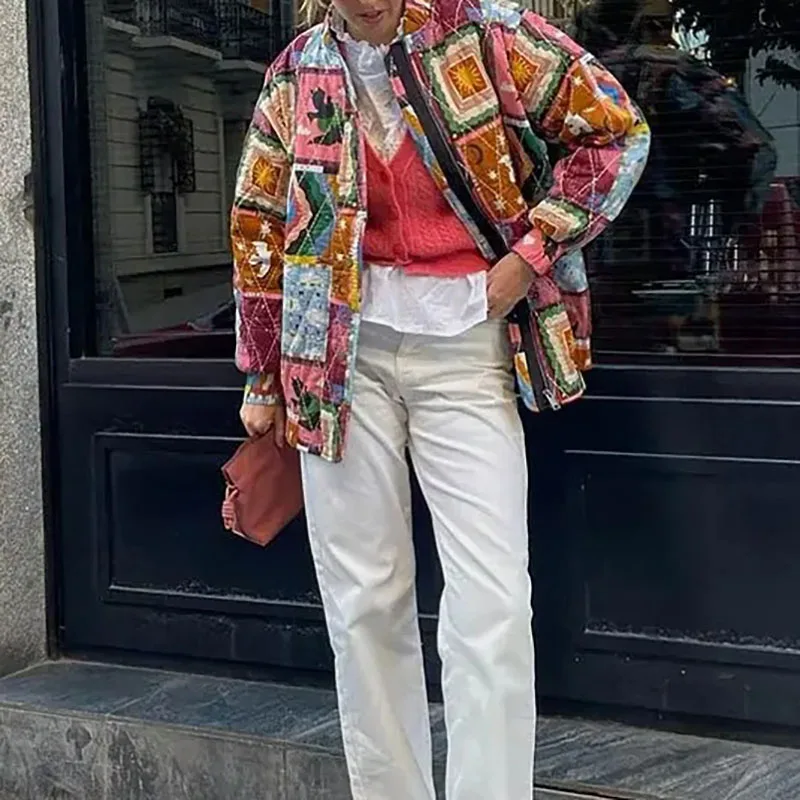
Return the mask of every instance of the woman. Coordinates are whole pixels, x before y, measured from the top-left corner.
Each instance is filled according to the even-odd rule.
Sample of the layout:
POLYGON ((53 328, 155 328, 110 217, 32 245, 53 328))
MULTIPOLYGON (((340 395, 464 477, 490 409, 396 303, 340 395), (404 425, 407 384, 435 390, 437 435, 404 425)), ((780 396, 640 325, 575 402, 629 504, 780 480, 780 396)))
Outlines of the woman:
POLYGON ((345 750, 354 800, 433 800, 428 711, 417 617, 407 449, 430 508, 446 584, 441 602, 439 636, 449 746, 447 784, 448 800, 531 800, 535 717, 528 547, 526 458, 514 394, 509 329, 523 400, 533 406, 532 377, 544 382, 536 396, 555 406, 579 396, 584 387, 579 368, 588 365, 588 295, 577 251, 620 211, 646 158, 648 130, 616 81, 571 41, 538 17, 489 0, 334 0, 323 21, 298 37, 269 69, 245 145, 232 220, 238 324, 237 364, 248 376, 241 416, 248 435, 267 435, 300 450, 310 539, 334 655, 345 750), (518 330, 504 318, 526 295, 536 310, 539 371, 527 368, 518 330), (568 155, 549 174, 544 139, 561 144, 568 155), (505 245, 493 250, 475 215, 477 208, 505 245), (453 189, 453 170, 467 176, 468 196, 453 189))

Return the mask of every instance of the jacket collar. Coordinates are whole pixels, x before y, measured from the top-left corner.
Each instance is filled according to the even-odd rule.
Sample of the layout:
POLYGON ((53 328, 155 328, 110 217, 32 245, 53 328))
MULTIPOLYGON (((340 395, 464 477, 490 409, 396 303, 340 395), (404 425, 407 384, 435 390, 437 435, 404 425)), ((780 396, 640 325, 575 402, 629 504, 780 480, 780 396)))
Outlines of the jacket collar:
POLYGON ((406 36, 414 34, 420 30, 429 22, 433 15, 433 4, 436 0, 406 0, 405 9, 403 20, 403 32, 406 36))

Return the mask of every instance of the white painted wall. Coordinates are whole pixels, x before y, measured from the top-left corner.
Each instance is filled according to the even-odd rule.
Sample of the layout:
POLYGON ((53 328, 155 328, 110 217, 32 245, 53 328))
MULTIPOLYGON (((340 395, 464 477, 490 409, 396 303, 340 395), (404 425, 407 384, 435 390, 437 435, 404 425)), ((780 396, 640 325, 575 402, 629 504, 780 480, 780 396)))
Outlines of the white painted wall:
POLYGON ((146 244, 147 225, 145 210, 145 198, 140 186, 138 131, 139 99, 136 82, 136 63, 132 56, 113 51, 105 53, 106 65, 106 88, 108 171, 108 202, 110 210, 112 253, 115 270, 118 274, 125 274, 123 264, 127 259, 142 259, 147 251, 146 244))

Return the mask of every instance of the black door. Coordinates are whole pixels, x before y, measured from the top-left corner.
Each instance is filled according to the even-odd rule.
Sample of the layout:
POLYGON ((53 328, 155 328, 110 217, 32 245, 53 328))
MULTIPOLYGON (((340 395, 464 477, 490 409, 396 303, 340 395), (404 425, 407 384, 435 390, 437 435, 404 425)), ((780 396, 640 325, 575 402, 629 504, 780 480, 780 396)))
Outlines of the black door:
MULTIPOLYGON (((220 465, 238 443, 241 378, 233 368, 226 219, 238 149, 262 77, 254 56, 274 52, 282 25, 258 4, 177 1, 133 3, 74 0, 33 19, 43 361, 49 387, 50 494, 53 500, 60 646, 69 654, 101 651, 327 671, 331 660, 301 520, 264 552, 225 533, 219 521, 220 465)), ((598 284, 600 364, 590 376, 590 397, 559 413, 526 418, 532 479, 531 542, 535 569, 539 684, 544 695, 603 704, 800 723, 800 625, 795 609, 800 576, 800 541, 793 500, 800 481, 798 283, 791 267, 797 258, 796 178, 777 184, 761 225, 755 262, 735 248, 715 291, 663 280, 598 284)), ((431 644, 440 580, 424 506, 417 500, 417 537, 422 625, 431 644)), ((784 136, 781 174, 797 175, 797 156, 784 136)), ((693 242, 701 254, 713 246, 713 225, 693 242)))

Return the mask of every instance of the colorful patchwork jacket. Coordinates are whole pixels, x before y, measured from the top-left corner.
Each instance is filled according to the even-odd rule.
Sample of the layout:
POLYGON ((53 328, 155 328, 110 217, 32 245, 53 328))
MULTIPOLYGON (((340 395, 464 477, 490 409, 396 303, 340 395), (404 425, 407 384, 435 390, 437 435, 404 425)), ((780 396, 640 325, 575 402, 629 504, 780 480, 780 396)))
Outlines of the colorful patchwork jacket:
MULTIPOLYGON (((407 0, 401 39, 410 61, 412 78, 449 143, 454 159, 467 176, 472 196, 514 251, 531 263, 536 274, 529 301, 548 403, 555 408, 583 394, 582 370, 589 367, 590 312, 587 281, 580 250, 618 215, 642 172, 649 146, 649 131, 640 114, 615 79, 577 45, 538 16, 496 0, 407 0), (558 146, 565 156, 550 169, 546 143, 558 146)), ((269 68, 246 141, 239 171, 232 220, 235 295, 237 306, 237 366, 248 374, 246 402, 286 402, 288 442, 299 449, 335 462, 343 456, 359 330, 363 235, 366 218, 365 144, 358 125, 355 95, 330 20, 300 35, 269 68)), ((396 69, 389 61, 392 83, 418 150, 443 193, 489 260, 495 255, 446 182, 396 69)), ((536 410, 518 327, 511 325, 510 336, 523 402, 536 410)))

